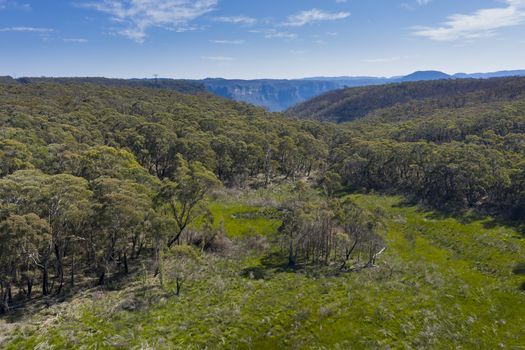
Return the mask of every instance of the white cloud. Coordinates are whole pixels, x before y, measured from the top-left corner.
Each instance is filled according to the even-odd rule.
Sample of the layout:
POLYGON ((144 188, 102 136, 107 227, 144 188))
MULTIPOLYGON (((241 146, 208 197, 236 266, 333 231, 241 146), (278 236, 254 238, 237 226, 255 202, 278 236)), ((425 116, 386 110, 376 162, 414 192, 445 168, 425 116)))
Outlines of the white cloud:
POLYGON ((206 60, 218 62, 230 62, 236 60, 232 57, 224 56, 202 56, 201 59, 206 60))
POLYGON ((331 13, 322 11, 314 8, 315 9, 300 12, 294 15, 288 17, 287 21, 283 24, 286 26, 303 26, 310 23, 322 21, 326 21, 337 20, 346 18, 350 16, 350 12, 343 12, 331 13))
POLYGON ((252 25, 258 22, 255 18, 244 16, 226 16, 224 17, 218 17, 214 18, 214 20, 219 22, 237 24, 248 25, 252 25))
POLYGON ((176 28, 166 28, 166 29, 174 31, 178 33, 190 32, 193 31, 204 30, 209 27, 207 26, 202 25, 204 26, 185 25, 181 25, 183 26, 179 26, 176 28))
POLYGON ((270 29, 266 30, 252 30, 249 32, 254 33, 262 33, 266 39, 275 39, 273 38, 281 39, 285 39, 292 40, 297 38, 297 34, 288 32, 282 32, 275 29, 270 29))
POLYGON ((245 41, 243 40, 210 40, 211 43, 219 44, 236 45, 241 45, 245 43, 245 41))
POLYGON ((417 8, 417 6, 424 6, 429 4, 434 1, 432 0, 417 0, 414 2, 409 2, 411 3, 404 2, 400 4, 401 8, 402 8, 408 11, 415 11, 417 8))
POLYGON ((50 33, 54 31, 55 30, 47 28, 27 27, 8 27, 4 28, 0 28, 0 32, 22 32, 41 33, 50 33))
POLYGON ((30 4, 26 3, 20 3, 16 1, 0 0, 0 10, 3 9, 11 8, 21 10, 31 10, 32 8, 30 4))
POLYGON ((265 38, 271 39, 269 38, 274 38, 289 39, 289 40, 297 38, 297 34, 293 33, 283 32, 272 32, 267 34, 266 33, 265 38))
POLYGON ((87 43, 88 41, 87 39, 79 38, 66 38, 62 40, 67 43, 87 43))
POLYGON ((126 24, 128 26, 118 33, 138 42, 143 42, 147 36, 146 31, 152 27, 167 27, 169 28, 186 27, 189 22, 213 10, 217 4, 219 0, 104 0, 80 5, 80 6, 91 8, 111 15, 113 20, 126 24))
POLYGON ((490 36, 494 35, 497 30, 501 28, 516 26, 525 22, 525 0, 506 0, 507 7, 481 9, 471 14, 456 14, 449 16, 447 20, 439 27, 420 27, 414 28, 414 35, 425 37, 437 41, 451 41, 463 39, 473 39, 490 36))

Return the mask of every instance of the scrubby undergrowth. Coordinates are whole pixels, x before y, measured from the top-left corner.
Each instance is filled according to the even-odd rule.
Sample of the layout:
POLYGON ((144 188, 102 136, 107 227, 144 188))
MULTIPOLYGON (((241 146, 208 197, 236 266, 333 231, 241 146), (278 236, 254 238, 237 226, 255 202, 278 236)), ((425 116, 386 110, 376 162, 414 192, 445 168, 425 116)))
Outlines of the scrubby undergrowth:
POLYGON ((89 290, 64 303, 57 304, 15 324, 2 324, 2 336, 11 338, 2 345, 8 349, 52 348, 143 349, 275 349, 280 348, 313 349, 386 348, 441 349, 460 348, 469 349, 520 348, 525 342, 525 293, 519 289, 525 278, 519 272, 519 263, 524 261, 525 244, 516 230, 492 223, 489 219, 465 221, 441 217, 404 204, 401 198, 370 195, 353 195, 352 199, 363 208, 380 210, 385 218, 387 248, 374 267, 356 272, 339 272, 311 267, 293 270, 286 268, 286 258, 272 239, 277 236, 275 221, 262 216, 242 213, 258 213, 263 200, 254 200, 257 194, 252 194, 250 207, 242 197, 214 202, 211 207, 214 217, 221 221, 232 242, 227 252, 199 253, 199 265, 186 278, 179 296, 175 295, 175 280, 168 277, 164 288, 160 288, 157 278, 139 273, 114 286, 89 290))

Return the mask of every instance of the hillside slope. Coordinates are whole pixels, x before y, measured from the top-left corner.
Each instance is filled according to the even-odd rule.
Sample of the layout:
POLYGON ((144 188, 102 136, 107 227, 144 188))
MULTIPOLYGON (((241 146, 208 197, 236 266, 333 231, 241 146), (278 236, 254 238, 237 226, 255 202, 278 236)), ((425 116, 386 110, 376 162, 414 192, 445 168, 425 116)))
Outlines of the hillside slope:
POLYGON ((396 108, 401 111, 404 106, 412 112, 414 116, 424 114, 425 110, 429 112, 434 112, 439 109, 450 108, 462 108, 479 104, 486 104, 516 100, 525 97, 525 78, 515 77, 511 78, 497 78, 484 80, 472 79, 462 79, 412 82, 369 87, 343 89, 328 93, 289 109, 286 113, 289 117, 313 119, 327 121, 344 122, 361 118, 376 111, 396 108))

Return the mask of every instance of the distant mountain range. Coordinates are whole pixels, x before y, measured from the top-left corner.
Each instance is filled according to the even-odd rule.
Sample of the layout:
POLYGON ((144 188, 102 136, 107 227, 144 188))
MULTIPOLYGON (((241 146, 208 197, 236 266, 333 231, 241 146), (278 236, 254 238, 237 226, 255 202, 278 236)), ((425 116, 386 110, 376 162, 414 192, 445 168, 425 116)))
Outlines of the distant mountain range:
POLYGON ((0 77, 0 82, 5 83, 27 84, 52 81, 56 83, 91 83, 111 86, 156 88, 174 90, 179 92, 192 94, 209 92, 233 100, 248 103, 265 108, 270 111, 277 112, 283 111, 325 93, 343 88, 373 86, 394 83, 456 79, 484 79, 500 77, 525 76, 525 70, 514 70, 486 73, 477 73, 471 74, 459 73, 451 75, 438 71, 419 71, 405 76, 389 77, 352 76, 332 77, 314 77, 299 79, 284 80, 270 79, 242 80, 233 80, 217 78, 211 78, 200 80, 154 79, 112 79, 96 77, 54 78, 38 78, 26 77, 15 79, 11 77, 0 77))
POLYGON ((451 75, 438 71, 419 71, 402 77, 370 77, 366 76, 354 77, 317 77, 288 80, 275 80, 271 79, 249 80, 206 79, 199 81, 204 84, 207 90, 217 95, 237 101, 245 102, 260 106, 272 111, 281 111, 327 92, 348 87, 358 87, 394 83, 449 79, 464 79, 468 78, 481 79, 515 76, 525 76, 525 70, 516 70, 512 71, 501 71, 497 72, 468 74, 462 73, 451 75))

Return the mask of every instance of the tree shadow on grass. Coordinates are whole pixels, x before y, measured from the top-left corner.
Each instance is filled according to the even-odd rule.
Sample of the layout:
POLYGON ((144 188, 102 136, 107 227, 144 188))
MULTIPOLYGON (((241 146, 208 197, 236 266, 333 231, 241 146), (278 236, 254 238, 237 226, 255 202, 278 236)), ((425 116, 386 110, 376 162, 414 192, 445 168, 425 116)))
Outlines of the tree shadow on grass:
MULTIPOLYGON (((392 206, 395 208, 399 208, 402 209, 417 206, 421 206, 421 202, 418 201, 412 198, 404 196, 402 196, 400 200, 392 206)), ((388 195, 390 194, 382 193, 382 195, 388 195)))
POLYGON ((493 229, 497 227, 504 226, 513 228, 519 234, 518 238, 523 239, 525 238, 525 226, 521 220, 517 220, 500 217, 494 217, 484 223, 484 227, 488 229, 493 229))
MULTIPOLYGON (((525 274, 525 262, 522 262, 518 263, 513 267, 512 272, 515 275, 524 276, 525 274)), ((520 290, 525 292, 525 281, 524 281, 520 284, 519 288, 520 290)))
POLYGON ((29 299, 15 298, 14 302, 10 305, 10 309, 5 313, 0 315, 0 319, 2 319, 8 323, 16 323, 26 319, 30 315, 40 312, 54 305, 65 302, 68 302, 72 300, 74 295, 73 293, 69 294, 42 296, 36 296, 29 299))
POLYGON ((346 188, 340 191, 339 196, 354 194, 377 195, 390 196, 394 195, 402 198, 391 207, 402 209, 416 207, 417 212, 426 216, 426 218, 434 220, 444 220, 452 218, 463 224, 469 224, 475 222, 481 221, 485 229, 492 229, 501 226, 510 227, 518 232, 518 238, 525 238, 525 225, 522 218, 525 217, 525 210, 506 213, 491 207, 481 206, 466 208, 462 205, 451 201, 439 203, 426 200, 419 199, 415 196, 400 191, 378 190, 354 190, 346 188))
POLYGON ((107 279, 105 285, 96 285, 97 278, 92 278, 84 277, 72 288, 66 285, 61 293, 57 294, 55 293, 45 296, 38 294, 29 299, 22 295, 15 297, 8 312, 0 314, 0 319, 10 323, 17 323, 29 319, 33 315, 40 313, 44 310, 59 304, 70 302, 83 293, 95 293, 98 291, 111 291, 120 290, 136 277, 139 272, 138 267, 130 269, 129 275, 122 272, 117 272, 107 279))
MULTIPOLYGON (((403 209, 403 208, 416 207, 417 212, 432 220, 444 220, 452 218, 465 225, 480 221, 485 229, 493 229, 499 227, 509 227, 517 231, 519 235, 518 238, 525 238, 525 226, 520 218, 524 216, 525 213, 502 213, 498 212, 492 208, 482 206, 466 208, 459 204, 451 202, 439 203, 431 203, 422 200, 418 200, 414 197, 404 195, 400 201, 392 207, 403 209)), ((390 193, 381 193, 388 196, 390 193)))
POLYGON ((524 292, 525 292, 525 281, 523 281, 522 284, 521 284, 519 289, 524 292))
POLYGON ((474 222, 479 221, 487 220, 487 216, 472 210, 467 210, 459 208, 449 208, 445 207, 441 208, 432 208, 428 206, 423 206, 417 210, 421 212, 427 213, 427 218, 437 220, 444 220, 452 218, 456 220, 462 224, 470 224, 474 222))
POLYGON ((288 259, 288 253, 284 251, 273 251, 264 256, 260 260, 260 264, 242 269, 240 275, 243 277, 256 280, 268 280, 277 274, 286 273, 299 273, 310 278, 318 278, 322 276, 338 276, 345 273, 345 272, 354 271, 354 269, 349 269, 343 270, 339 268, 341 264, 327 264, 303 261, 304 260, 298 259, 294 265, 290 265, 288 259))
POLYGON ((305 268, 304 264, 298 263, 292 266, 288 264, 288 255, 284 252, 275 251, 271 252, 260 259, 260 264, 255 266, 247 267, 241 271, 240 275, 247 278, 258 280, 264 279, 265 280, 270 279, 274 275, 278 273, 289 272, 296 272, 304 269, 305 268))
POLYGON ((505 227, 513 229, 516 233, 515 238, 521 239, 525 238, 525 225, 520 220, 516 220, 512 218, 499 215, 483 210, 477 211, 473 209, 463 210, 442 210, 434 208, 425 207, 417 210, 419 211, 417 212, 426 213, 426 218, 434 220, 439 220, 454 219, 464 225, 472 224, 477 222, 481 223, 483 228, 489 230, 495 229, 499 227, 505 227))

